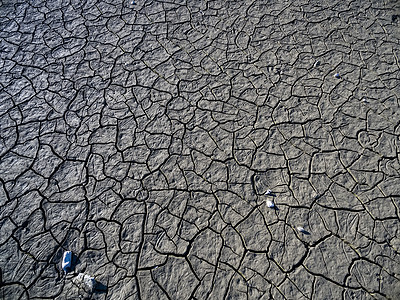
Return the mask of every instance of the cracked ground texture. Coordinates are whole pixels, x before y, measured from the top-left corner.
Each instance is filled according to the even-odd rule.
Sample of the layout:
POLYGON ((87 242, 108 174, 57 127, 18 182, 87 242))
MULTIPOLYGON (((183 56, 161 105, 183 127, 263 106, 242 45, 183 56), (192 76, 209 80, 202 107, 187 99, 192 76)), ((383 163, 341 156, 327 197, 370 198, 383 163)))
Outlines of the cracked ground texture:
POLYGON ((400 299, 400 61, 400 4, 396 1, 333 0, 251 1, 137 1, 136 5, 126 1, 2 0, 0 9, 0 296, 4 299, 400 299), (92 276, 104 287, 91 292, 75 282, 79 272, 92 276), (65 275, 61 267, 63 252, 70 249, 76 256, 75 270, 65 275), (277 209, 268 208, 267 201, 273 199, 277 209), (269 188, 275 195, 264 195, 269 188))

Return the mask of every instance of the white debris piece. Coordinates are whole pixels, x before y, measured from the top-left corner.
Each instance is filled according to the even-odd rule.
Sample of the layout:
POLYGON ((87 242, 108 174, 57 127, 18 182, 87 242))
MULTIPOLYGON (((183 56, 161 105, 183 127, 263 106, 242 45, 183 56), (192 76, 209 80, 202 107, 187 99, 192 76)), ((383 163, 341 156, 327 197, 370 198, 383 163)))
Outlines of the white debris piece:
POLYGON ((265 193, 265 195, 271 195, 272 193, 272 191, 268 189, 265 193))
POLYGON ((305 233, 307 233, 307 232, 304 228, 299 226, 300 227, 295 228, 300 232, 305 233))
POLYGON ((266 203, 269 208, 274 208, 275 207, 275 203, 271 200, 267 200, 266 203))
POLYGON ((72 265, 72 253, 71 251, 68 251, 64 252, 62 263, 62 268, 66 274, 67 273, 70 271, 71 271, 72 265))
POLYGON ((342 78, 340 77, 342 76, 338 73, 334 74, 334 77, 338 79, 342 78))
POLYGON ((314 64, 314 68, 318 67, 321 63, 321 62, 317 60, 314 64))
POLYGON ((79 273, 76 278, 75 281, 79 286, 83 288, 89 292, 93 292, 96 288, 97 283, 95 279, 91 276, 83 273, 79 273))

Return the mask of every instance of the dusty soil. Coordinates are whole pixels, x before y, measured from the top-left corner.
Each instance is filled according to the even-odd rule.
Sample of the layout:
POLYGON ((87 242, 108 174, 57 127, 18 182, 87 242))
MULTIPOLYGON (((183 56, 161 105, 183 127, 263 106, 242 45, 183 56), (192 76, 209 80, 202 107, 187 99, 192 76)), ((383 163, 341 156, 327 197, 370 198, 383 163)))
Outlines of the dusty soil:
POLYGON ((222 1, 110 1, 16 1, 0 1, 0 294, 3 299, 382 299, 399 299, 400 295, 400 5, 397 1, 222 1), (66 275, 62 269, 62 254, 68 250, 74 253, 73 270, 66 275), (95 290, 85 289, 80 273, 95 277, 97 284, 95 290))

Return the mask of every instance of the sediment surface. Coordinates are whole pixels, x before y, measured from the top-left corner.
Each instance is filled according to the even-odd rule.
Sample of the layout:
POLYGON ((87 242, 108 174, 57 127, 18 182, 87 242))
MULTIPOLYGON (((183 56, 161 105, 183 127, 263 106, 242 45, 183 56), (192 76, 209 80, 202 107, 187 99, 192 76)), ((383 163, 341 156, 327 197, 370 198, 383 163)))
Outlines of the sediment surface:
POLYGON ((299 1, 136 1, 34 1, 5 0, 0 2, 0 296, 6 299, 400 299, 400 257, 399 206, 400 198, 400 4, 396 1, 299 1), (65 276, 61 264, 63 253, 68 250, 74 253, 73 270, 65 276), (83 273, 98 282, 92 291, 82 284, 83 273))

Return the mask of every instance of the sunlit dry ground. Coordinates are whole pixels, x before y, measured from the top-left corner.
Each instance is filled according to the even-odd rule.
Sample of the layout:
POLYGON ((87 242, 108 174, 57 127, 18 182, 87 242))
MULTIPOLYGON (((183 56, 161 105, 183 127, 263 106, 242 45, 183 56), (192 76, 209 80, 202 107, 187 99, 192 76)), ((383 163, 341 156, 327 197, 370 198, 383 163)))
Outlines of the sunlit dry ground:
POLYGON ((396 1, 222 1, 137 1, 136 5, 126 1, 7 1, 0 7, 0 298, 9 299, 400 299, 400 211, 400 4, 396 1), (75 254, 73 271, 65 275, 61 267, 62 255, 68 249, 75 254), (92 291, 78 280, 78 273, 94 276, 99 285, 92 291))

